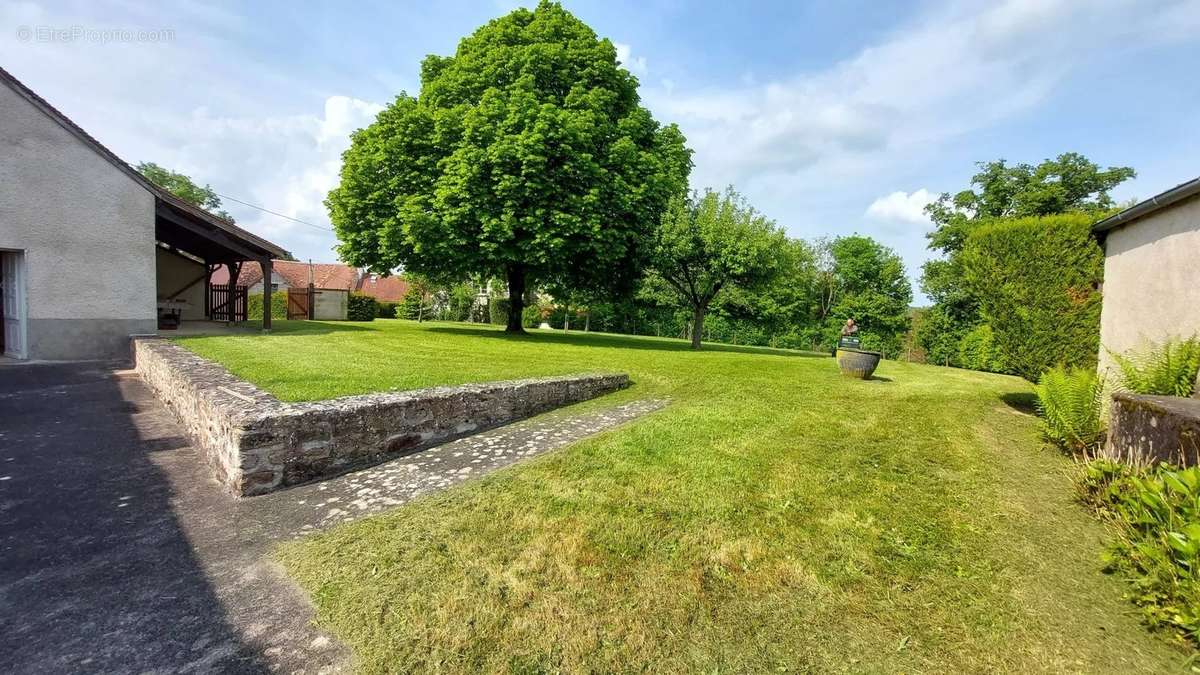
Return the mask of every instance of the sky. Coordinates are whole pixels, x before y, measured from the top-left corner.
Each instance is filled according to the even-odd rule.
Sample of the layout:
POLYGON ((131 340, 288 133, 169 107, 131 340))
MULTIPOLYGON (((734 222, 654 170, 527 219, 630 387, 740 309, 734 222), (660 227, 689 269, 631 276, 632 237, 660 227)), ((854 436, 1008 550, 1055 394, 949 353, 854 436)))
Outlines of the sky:
MULTIPOLYGON (((569 2, 562 4, 616 45, 620 61, 639 79, 642 100, 660 122, 679 124, 695 153, 692 188, 733 186, 794 237, 870 234, 902 255, 919 304, 926 302, 918 284, 930 224, 921 209, 938 194, 965 189, 978 161, 1036 162, 1071 150, 1104 165, 1132 166, 1139 175, 1113 192, 1119 200, 1146 198, 1200 174, 1200 0, 813 1, 689 2, 677 0, 569 2)), ((226 200, 225 207, 242 226, 283 246, 305 261, 333 262, 335 241, 323 203, 353 131, 366 125, 402 91, 419 92, 419 64, 426 54, 452 55, 460 39, 491 19, 530 3, 483 1, 345 3, 41 2, 0 0, 0 64, 131 164, 150 160, 211 185, 219 194, 300 220, 306 225, 226 200)))

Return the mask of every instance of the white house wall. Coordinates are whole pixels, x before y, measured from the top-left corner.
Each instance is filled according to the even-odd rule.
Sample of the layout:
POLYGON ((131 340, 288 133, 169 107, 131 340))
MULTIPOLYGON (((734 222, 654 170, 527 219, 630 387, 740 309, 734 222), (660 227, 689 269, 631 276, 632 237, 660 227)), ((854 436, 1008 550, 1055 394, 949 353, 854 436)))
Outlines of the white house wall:
POLYGON ((183 320, 204 320, 204 292, 205 284, 202 278, 189 286, 181 292, 177 292, 186 285, 205 274, 206 269, 204 264, 158 247, 156 255, 157 283, 157 295, 159 300, 176 300, 183 320))
POLYGON ((28 357, 48 359, 106 358, 129 355, 128 335, 156 331, 154 196, 9 87, 0 84, 0 247, 24 251, 26 268, 28 357))
POLYGON ((1149 341, 1159 342, 1170 337, 1189 337, 1200 332, 1200 197, 1193 197, 1108 232, 1105 242, 1106 253, 1101 324, 1101 368, 1105 369, 1111 362, 1108 351, 1122 353, 1141 348, 1149 341))

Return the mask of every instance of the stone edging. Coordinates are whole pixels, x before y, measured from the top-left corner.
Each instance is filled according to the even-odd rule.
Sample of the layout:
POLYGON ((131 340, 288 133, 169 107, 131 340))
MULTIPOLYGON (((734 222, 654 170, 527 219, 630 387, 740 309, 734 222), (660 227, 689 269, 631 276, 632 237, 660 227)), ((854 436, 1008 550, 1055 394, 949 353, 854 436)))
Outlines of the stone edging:
POLYGON ((1135 394, 1127 392, 1115 392, 1112 396, 1108 434, 1102 457, 1139 466, 1147 466, 1163 462, 1184 467, 1200 464, 1200 399, 1135 394))
POLYGON ((136 372, 179 419, 212 466, 219 481, 238 496, 254 495, 328 476, 411 452, 434 444, 589 399, 627 387, 630 379, 624 374, 596 374, 519 380, 343 397, 324 401, 285 403, 230 373, 225 368, 164 339, 134 338, 133 351, 136 372))

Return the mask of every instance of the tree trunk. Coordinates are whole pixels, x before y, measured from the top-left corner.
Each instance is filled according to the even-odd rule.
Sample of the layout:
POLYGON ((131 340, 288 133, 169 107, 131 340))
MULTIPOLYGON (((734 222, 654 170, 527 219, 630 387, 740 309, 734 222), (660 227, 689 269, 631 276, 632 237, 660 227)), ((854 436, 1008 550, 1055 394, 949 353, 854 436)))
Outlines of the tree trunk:
POLYGON ((700 350, 705 313, 706 308, 702 306, 698 306, 694 308, 691 335, 691 348, 694 350, 700 350))
POLYGON ((509 293, 509 305, 506 332, 517 334, 524 333, 522 322, 522 317, 524 306, 525 280, 525 270, 518 265, 508 267, 507 274, 509 293))
POLYGON ((564 332, 569 332, 570 328, 570 307, 569 302, 565 304, 564 311, 564 321, 563 328, 564 332))
POLYGON ((585 314, 585 322, 584 331, 585 333, 590 331, 590 307, 585 314))

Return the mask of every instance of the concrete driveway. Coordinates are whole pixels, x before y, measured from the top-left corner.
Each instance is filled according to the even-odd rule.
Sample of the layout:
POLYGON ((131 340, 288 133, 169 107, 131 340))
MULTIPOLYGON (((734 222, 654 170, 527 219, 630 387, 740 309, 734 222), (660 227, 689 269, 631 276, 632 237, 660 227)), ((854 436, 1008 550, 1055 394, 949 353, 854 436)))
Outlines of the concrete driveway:
POLYGON ((311 628, 309 603, 264 556, 264 541, 245 541, 235 500, 221 492, 168 413, 134 375, 105 364, 0 365, 0 605, 0 673, 282 672, 336 670, 346 657, 334 642, 311 628))
POLYGON ((270 559, 274 543, 378 512, 571 443, 663 407, 663 401, 638 401, 584 413, 560 411, 482 433, 344 476, 249 499, 234 499, 220 488, 171 415, 133 373, 116 364, 0 364, 0 673, 336 672, 350 668, 349 654, 339 643, 313 628, 309 600, 270 559))

